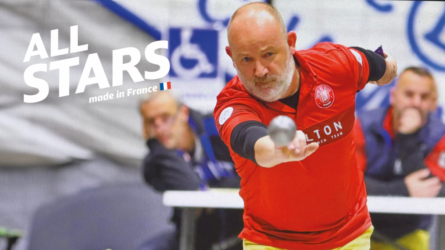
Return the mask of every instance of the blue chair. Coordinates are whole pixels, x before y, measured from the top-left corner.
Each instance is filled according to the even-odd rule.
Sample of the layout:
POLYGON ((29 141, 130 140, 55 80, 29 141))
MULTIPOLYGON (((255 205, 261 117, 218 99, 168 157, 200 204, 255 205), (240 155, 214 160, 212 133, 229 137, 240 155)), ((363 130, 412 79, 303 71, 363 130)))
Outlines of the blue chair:
POLYGON ((140 183, 138 184, 129 184, 101 187, 87 190, 75 195, 64 197, 41 207, 35 212, 29 232, 28 250, 104 250, 108 249, 115 250, 129 250, 134 249, 149 239, 153 239, 151 249, 159 249, 156 244, 162 245, 165 243, 154 240, 157 238, 174 237, 176 228, 170 222, 173 210, 162 205, 162 196, 150 187, 140 183))

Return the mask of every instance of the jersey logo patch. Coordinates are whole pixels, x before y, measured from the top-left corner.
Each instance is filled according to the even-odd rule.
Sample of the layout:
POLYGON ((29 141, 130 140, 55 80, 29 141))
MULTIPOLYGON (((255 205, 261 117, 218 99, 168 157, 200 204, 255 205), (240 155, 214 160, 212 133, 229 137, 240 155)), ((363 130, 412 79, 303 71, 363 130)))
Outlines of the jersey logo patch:
POLYGON ((335 98, 334 97, 334 93, 332 89, 332 88, 327 85, 320 85, 316 88, 315 93, 315 101, 318 107, 322 108, 326 108, 330 107, 333 103, 335 98))
POLYGON ((354 55, 356 59, 360 64, 361 65, 363 66, 362 61, 362 59, 360 55, 357 51, 350 49, 351 53, 354 55))
POLYGON ((228 107, 224 109, 221 113, 219 117, 219 124, 222 125, 226 122, 231 115, 233 111, 233 108, 232 107, 228 107))

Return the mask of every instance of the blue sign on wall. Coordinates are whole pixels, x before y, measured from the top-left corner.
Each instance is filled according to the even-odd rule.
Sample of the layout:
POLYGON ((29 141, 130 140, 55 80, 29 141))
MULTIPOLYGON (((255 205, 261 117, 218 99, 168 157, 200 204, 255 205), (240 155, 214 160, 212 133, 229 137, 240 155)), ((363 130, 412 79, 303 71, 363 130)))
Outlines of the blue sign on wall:
POLYGON ((171 65, 170 76, 174 77, 178 77, 186 79, 205 78, 216 78, 218 70, 218 31, 211 29, 178 28, 171 28, 169 31, 169 58, 171 65))

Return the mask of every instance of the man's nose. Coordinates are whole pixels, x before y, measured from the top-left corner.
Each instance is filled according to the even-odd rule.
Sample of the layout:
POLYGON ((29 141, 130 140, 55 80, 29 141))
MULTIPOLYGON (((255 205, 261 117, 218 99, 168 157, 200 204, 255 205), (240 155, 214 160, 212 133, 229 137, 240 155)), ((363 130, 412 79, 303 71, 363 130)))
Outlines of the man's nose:
POLYGON ((412 105, 415 107, 420 107, 421 102, 421 98, 420 95, 415 95, 412 99, 412 105))
POLYGON ((255 76, 259 78, 264 77, 268 72, 268 71, 267 67, 264 66, 260 60, 258 60, 257 62, 256 60, 255 67, 255 76))
POLYGON ((165 128, 165 124, 163 120, 159 117, 158 117, 156 118, 155 119, 153 125, 154 130, 156 134, 162 133, 162 132, 165 128))

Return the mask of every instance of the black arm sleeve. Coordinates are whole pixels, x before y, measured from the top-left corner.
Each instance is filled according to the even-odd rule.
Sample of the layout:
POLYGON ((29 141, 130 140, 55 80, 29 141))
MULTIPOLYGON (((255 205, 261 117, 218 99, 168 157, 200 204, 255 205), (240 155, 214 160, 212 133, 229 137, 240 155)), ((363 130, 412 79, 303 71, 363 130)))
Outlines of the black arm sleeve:
POLYGON ((157 191, 174 190, 198 190, 200 183, 200 177, 193 171, 192 167, 173 150, 166 149, 157 139, 151 139, 146 142, 151 152, 144 158, 143 173, 146 182, 154 187, 157 191))
POLYGON ((369 65, 369 75, 368 82, 371 81, 376 81, 382 78, 386 70, 386 62, 384 58, 380 55, 370 50, 366 50, 362 48, 358 47, 350 47, 357 50, 361 52, 365 55, 369 65))
POLYGON ((257 140, 262 137, 267 136, 267 129, 265 125, 260 122, 256 121, 248 121, 238 124, 232 131, 230 140, 233 151, 242 157, 250 160, 256 163, 255 156, 254 146, 257 140))
POLYGON ((370 195, 380 195, 385 196, 389 195, 400 196, 409 196, 409 193, 403 179, 399 180, 394 180, 389 182, 383 181, 367 176, 364 177, 366 188, 367 194, 370 195))

